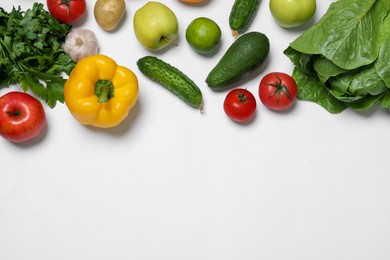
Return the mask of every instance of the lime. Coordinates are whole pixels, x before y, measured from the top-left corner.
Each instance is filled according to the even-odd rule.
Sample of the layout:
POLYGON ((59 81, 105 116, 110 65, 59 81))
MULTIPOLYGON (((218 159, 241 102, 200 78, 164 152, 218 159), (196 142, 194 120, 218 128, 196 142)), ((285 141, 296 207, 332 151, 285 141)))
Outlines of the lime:
POLYGON ((196 51, 200 53, 209 53, 213 51, 218 47, 221 37, 221 32, 220 28, 217 23, 210 19, 205 17, 198 17, 191 22, 188 26, 186 30, 186 39, 189 45, 196 51))

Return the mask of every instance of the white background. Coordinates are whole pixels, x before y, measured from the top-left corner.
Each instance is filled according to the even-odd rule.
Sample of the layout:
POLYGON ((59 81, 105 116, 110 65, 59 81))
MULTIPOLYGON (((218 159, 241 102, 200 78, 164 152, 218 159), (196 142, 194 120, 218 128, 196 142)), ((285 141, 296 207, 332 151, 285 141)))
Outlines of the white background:
MULTIPOLYGON (((48 124, 45 133, 36 140, 17 145, 0 138, 0 260, 217 260, 260 259, 317 260, 321 259, 390 260, 390 174, 389 167, 390 127, 388 111, 373 109, 363 112, 348 110, 334 116, 317 104, 299 101, 288 112, 278 113, 267 110, 258 100, 257 91, 260 78, 270 71, 292 72, 292 64, 281 52, 308 27, 291 30, 282 29, 275 23, 269 11, 268 0, 261 1, 258 13, 248 31, 260 31, 267 35, 271 44, 270 54, 260 73, 241 85, 256 95, 258 107, 256 119, 250 125, 240 125, 228 120, 221 107, 227 92, 214 92, 207 87, 204 81, 208 73, 233 41, 227 20, 234 0, 213 0, 201 6, 186 5, 176 0, 163 1, 177 14, 179 22, 179 45, 157 53, 148 52, 135 40, 132 21, 134 12, 148 1, 127 0, 126 16, 118 29, 109 33, 98 28, 93 16, 93 1, 88 0, 88 15, 74 26, 92 29, 98 37, 101 53, 108 55, 137 73, 140 86, 139 100, 127 119, 118 127, 106 130, 86 127, 75 121, 64 104, 58 104, 53 110, 46 106, 48 124), (204 95, 205 111, 202 115, 160 86, 153 83, 142 75, 136 66, 137 59, 149 54, 157 56, 180 69, 197 83, 204 95), (202 16, 210 17, 219 24, 223 35, 219 51, 213 56, 203 56, 194 52, 185 41, 185 29, 192 19, 202 16)), ((1 6, 7 10, 18 3, 25 9, 32 7, 33 0, 1 1, 1 6)), ((332 1, 317 1, 317 12, 312 22, 318 21, 332 1)), ((0 94, 19 88, 0 88, 0 94)))

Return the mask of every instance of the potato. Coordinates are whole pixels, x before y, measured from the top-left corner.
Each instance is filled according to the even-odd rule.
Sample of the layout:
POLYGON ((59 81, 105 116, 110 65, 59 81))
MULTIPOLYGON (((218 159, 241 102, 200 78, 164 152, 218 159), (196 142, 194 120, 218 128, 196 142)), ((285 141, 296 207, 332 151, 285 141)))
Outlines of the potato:
POLYGON ((97 0, 94 7, 94 13, 95 19, 98 24, 103 30, 108 31, 112 31, 118 26, 122 19, 126 11, 126 7, 125 0, 97 0))

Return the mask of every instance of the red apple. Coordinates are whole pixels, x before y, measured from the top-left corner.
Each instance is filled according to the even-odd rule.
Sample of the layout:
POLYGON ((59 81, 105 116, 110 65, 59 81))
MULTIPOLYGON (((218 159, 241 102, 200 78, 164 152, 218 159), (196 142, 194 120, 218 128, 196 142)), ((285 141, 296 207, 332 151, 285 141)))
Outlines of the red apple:
POLYGON ((36 137, 40 134, 46 125, 46 115, 42 103, 37 99, 31 95, 23 92, 14 91, 6 94, 0 97, 0 135, 12 142, 18 143, 27 141, 36 137))

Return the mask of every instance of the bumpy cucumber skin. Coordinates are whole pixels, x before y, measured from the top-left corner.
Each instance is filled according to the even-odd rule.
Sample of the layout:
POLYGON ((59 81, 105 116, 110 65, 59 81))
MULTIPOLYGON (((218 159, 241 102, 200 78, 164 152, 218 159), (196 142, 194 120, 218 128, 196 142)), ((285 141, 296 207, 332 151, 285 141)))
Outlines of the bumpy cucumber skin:
POLYGON ((177 68, 158 58, 154 56, 146 56, 137 60, 137 65, 140 71, 146 76, 153 81, 161 85, 167 89, 172 93, 177 96, 190 106, 202 109, 202 95, 201 91, 193 81, 186 75, 177 68))
POLYGON ((236 36, 240 33, 242 33, 249 25, 258 9, 260 1, 261 0, 235 0, 235 1, 232 7, 229 18, 229 25, 233 32, 233 35, 236 36))
POLYGON ((270 46, 269 40, 265 34, 255 31, 244 34, 235 40, 215 66, 210 72, 206 78, 206 82, 209 87, 213 89, 216 89, 228 86, 246 77, 251 72, 260 67, 268 57, 270 46))

